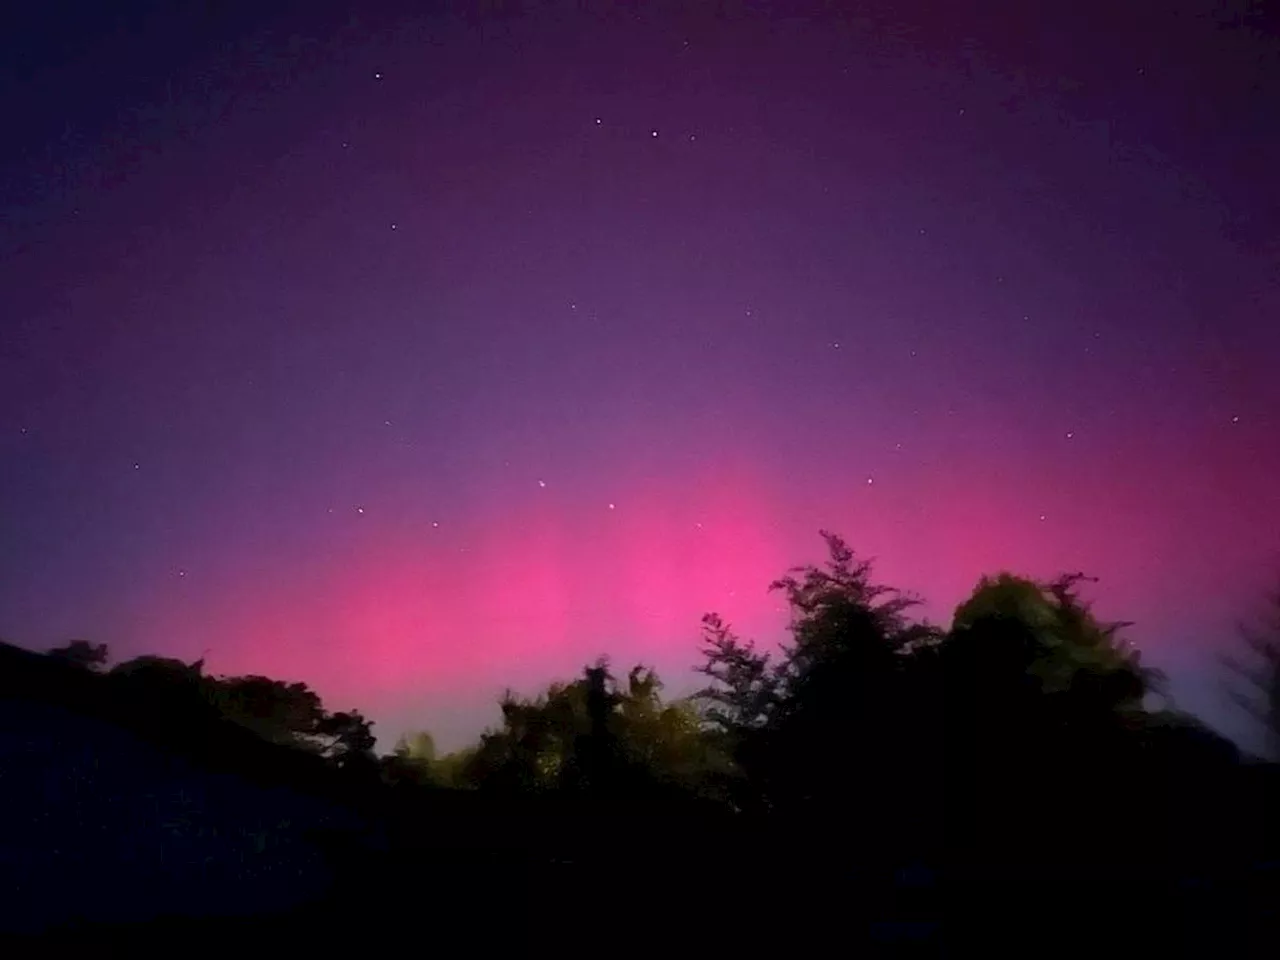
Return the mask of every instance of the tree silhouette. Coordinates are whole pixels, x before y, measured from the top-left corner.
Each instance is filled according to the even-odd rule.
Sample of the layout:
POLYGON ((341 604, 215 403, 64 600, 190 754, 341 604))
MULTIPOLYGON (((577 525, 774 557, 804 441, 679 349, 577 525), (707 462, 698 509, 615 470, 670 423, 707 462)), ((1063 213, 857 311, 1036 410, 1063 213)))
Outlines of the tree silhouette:
POLYGON ((737 805, 791 820, 803 819, 827 833, 832 849, 856 842, 880 843, 915 819, 926 787, 902 759, 909 756, 917 770, 924 759, 926 732, 930 729, 919 701, 922 688, 912 670, 912 655, 937 643, 938 631, 929 625, 912 621, 907 614, 919 601, 872 580, 870 562, 859 559, 839 536, 823 531, 828 556, 825 564, 796 567, 770 586, 785 595, 791 612, 790 641, 782 646, 776 659, 737 638, 715 614, 704 617, 702 673, 713 681, 699 696, 710 726, 729 742, 742 777, 735 793, 737 805))
POLYGON ((823 531, 829 557, 824 565, 796 568, 771 586, 785 595, 791 611, 790 642, 784 647, 783 692, 772 722, 769 775, 774 802, 791 811, 790 815, 816 818, 829 832, 834 850, 853 845, 870 853, 893 843, 904 844, 908 835, 924 837, 927 824, 916 819, 923 789, 913 769, 926 754, 917 685, 910 669, 912 653, 937 639, 934 627, 908 618, 918 600, 872 580, 872 563, 858 558, 839 536, 823 531))
POLYGON ((758 652, 753 644, 736 636, 718 614, 708 613, 703 618, 702 638, 704 663, 694 668, 713 682, 695 695, 703 703, 705 720, 725 733, 740 737, 766 725, 780 695, 782 676, 771 661, 771 654, 758 652))
POLYGON ((1139 708, 1144 697, 1161 682, 1157 672, 1141 667, 1140 652, 1119 634, 1130 623, 1100 623, 1078 594, 1078 585, 1088 579, 1082 574, 1068 575, 1046 584, 1006 574, 983 578, 969 599, 958 607, 946 650, 951 654, 967 650, 987 632, 992 646, 1003 644, 1000 650, 974 651, 979 657, 992 652, 990 669, 1016 671, 1038 691, 1048 695, 1069 694, 1079 706, 1090 700, 1096 709, 1105 712, 1139 708))
MULTIPOLYGON (((616 675, 605 658, 530 697, 504 694, 499 723, 475 747, 440 757, 428 732, 406 734, 387 757, 376 758, 372 724, 357 710, 330 712, 308 685, 260 676, 208 676, 202 663, 143 655, 105 670, 107 649, 78 640, 43 656, 0 644, 0 674, 9 695, 24 704, 42 697, 124 726, 160 747, 222 772, 299 786, 327 797, 374 829, 337 830, 339 886, 306 923, 326 931, 334 911, 358 924, 370 904, 415 870, 514 878, 531 869, 543 904, 569 900, 602 911, 629 874, 610 861, 620 844, 652 857, 662 839, 713 864, 720 875, 754 882, 811 926, 830 913, 847 933, 878 911, 909 909, 940 915, 933 866, 1008 916, 1058 922, 1069 909, 1073 927, 1122 921, 1131 891, 1163 890, 1166 928, 1206 896, 1184 892, 1217 883, 1219 904, 1245 889, 1260 902, 1274 895, 1243 878, 1246 865, 1280 849, 1274 826, 1280 765, 1243 762, 1234 746, 1185 713, 1147 708, 1147 695, 1162 684, 1123 635, 1126 624, 1101 621, 1080 594, 1088 578, 1076 573, 1046 583, 1006 573, 981 578, 944 631, 916 617, 916 599, 874 580, 872 565, 825 531, 826 561, 793 569, 770 586, 787 600, 791 616, 785 641, 772 650, 741 639, 716 613, 703 617, 698 672, 707 685, 691 698, 667 700, 657 673, 641 664, 616 675), (1075 909, 1082 889, 1093 906, 1075 909)), ((1252 687, 1236 695, 1280 745, 1280 590, 1266 618, 1242 631, 1251 663, 1231 662, 1252 687)), ((730 882, 715 909, 740 907, 730 882)), ((1202 921, 1220 931, 1235 922, 1222 912, 1202 921)))
POLYGON ((1241 624, 1237 630, 1247 652, 1247 660, 1228 654, 1222 657, 1223 662, 1239 682, 1229 691, 1232 699, 1262 731, 1268 757, 1280 761, 1280 584, 1266 596, 1265 608, 1254 624, 1241 624))
POLYGON ((579 683, 586 724, 576 723, 577 731, 562 771, 562 783, 570 789, 604 791, 613 789, 620 774, 619 767, 622 761, 614 714, 622 699, 605 660, 585 668, 583 678, 579 683))
POLYGON ((473 756, 466 758, 469 778, 482 787, 539 793, 561 789, 579 793, 608 794, 657 786, 693 793, 711 793, 713 778, 727 769, 728 761, 720 747, 704 734, 702 718, 692 701, 665 702, 661 696, 662 684, 655 672, 642 666, 633 667, 621 684, 603 661, 585 668, 581 678, 569 684, 552 684, 542 695, 524 700, 509 692, 502 701, 503 727, 486 732, 473 756))
POLYGON ((208 695, 208 679, 203 673, 203 662, 199 661, 189 664, 177 659, 150 655, 143 655, 115 665, 107 674, 110 680, 129 692, 139 705, 146 702, 154 712, 156 721, 162 723, 166 712, 176 716, 190 717, 212 715, 216 710, 208 695))
POLYGON ((1142 702, 1156 676, 1141 667, 1137 651, 1119 635, 1124 625, 1099 622, 1076 592, 1081 575, 1064 577, 1047 584, 1005 574, 983 578, 970 598, 958 607, 953 627, 940 648, 946 741, 949 834, 966 856, 1023 858, 1045 852, 1027 840, 1037 835, 1081 857, 1132 850, 1117 833, 1118 825, 1105 817, 1081 817, 1079 811, 1095 806, 1104 794, 1130 786, 1141 761, 1136 734, 1146 723, 1142 702), (1057 824, 1056 834, 1044 835, 1044 823, 1057 824))
POLYGON ((318 722, 315 731, 322 742, 321 753, 342 769, 368 771, 374 763, 373 751, 377 740, 372 731, 372 723, 364 718, 360 712, 353 710, 324 715, 318 722))
POLYGON ((48 650, 48 656, 52 659, 95 672, 104 670, 109 660, 109 652, 106 644, 95 645, 83 640, 73 640, 65 646, 48 650))
POLYGON ((558 785, 567 759, 578 736, 586 731, 585 692, 580 682, 573 684, 553 684, 543 693, 531 699, 522 699, 510 690, 501 699, 502 727, 483 734, 469 773, 476 783, 486 788, 523 792, 551 790, 558 785))
POLYGON ((271 742, 317 751, 321 750, 321 725, 326 715, 320 697, 304 683, 288 683, 256 675, 217 678, 210 682, 209 688, 214 703, 223 715, 271 742))

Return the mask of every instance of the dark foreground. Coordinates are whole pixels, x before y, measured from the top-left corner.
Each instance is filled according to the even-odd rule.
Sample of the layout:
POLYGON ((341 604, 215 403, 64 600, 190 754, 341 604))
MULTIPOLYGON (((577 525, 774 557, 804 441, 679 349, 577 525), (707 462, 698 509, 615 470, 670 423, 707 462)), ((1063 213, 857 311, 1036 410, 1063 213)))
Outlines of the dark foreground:
MULTIPOLYGON (((799 825, 666 809, 604 811, 586 801, 525 801, 520 807, 465 791, 409 792, 346 784, 323 792, 204 769, 82 717, 17 711, 5 704, 3 878, 6 895, 0 920, 13 954, 69 955, 74 948, 121 956, 171 955, 177 950, 236 951, 251 957, 286 950, 328 956, 387 951, 486 952, 509 948, 589 951, 619 949, 808 954, 836 951, 891 956, 958 956, 976 948, 1033 957, 1124 950, 1155 956, 1276 956, 1280 877, 1274 863, 1195 846, 1196 824, 1187 823, 1187 857, 1156 863, 1125 858, 1083 860, 1064 848, 1049 856, 1005 854, 1003 859, 894 858, 870 837, 818 835, 799 825)), ((1027 851, 1053 843, 1055 824, 1044 823, 1040 837, 1027 836, 1027 851)))
POLYGON ((72 950, 133 957, 228 951, 251 957, 286 951, 325 956, 533 949, 575 953, 614 950, 805 955, 961 956, 976 950, 1028 957, 1127 952, 1143 956, 1280 956, 1280 878, 1274 833, 1280 801, 1275 767, 1187 749, 1174 774, 1118 795, 1143 798, 1144 809, 1126 808, 1104 790, 1077 791, 1048 811, 1020 802, 965 813, 960 832, 945 790, 921 790, 925 815, 874 816, 877 782, 867 780, 865 805, 826 805, 820 817, 730 814, 723 805, 654 796, 571 794, 513 797, 479 791, 397 786, 351 774, 212 721, 186 725, 154 724, 155 706, 104 695, 101 679, 61 671, 9 647, 0 677, 0 930, 6 956, 73 956, 72 950))

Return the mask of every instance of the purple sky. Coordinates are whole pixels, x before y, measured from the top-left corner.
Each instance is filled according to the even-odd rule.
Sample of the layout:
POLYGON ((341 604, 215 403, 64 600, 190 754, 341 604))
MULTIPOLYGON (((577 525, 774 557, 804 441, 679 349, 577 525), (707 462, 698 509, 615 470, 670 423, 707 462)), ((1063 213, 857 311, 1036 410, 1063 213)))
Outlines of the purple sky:
POLYGON ((799 5, 731 4, 692 16, 668 5, 527 4, 504 17, 410 13, 384 5, 247 5, 235 16, 208 5, 31 5, 0 39, 0 318, 0 635, 37 648, 77 636, 109 642, 118 657, 153 651, 206 660, 214 672, 258 672, 311 682, 334 708, 362 707, 385 738, 425 725, 448 747, 476 736, 506 684, 528 691, 602 653, 655 664, 678 693, 691 686, 699 615, 713 609, 764 642, 779 638, 783 619, 765 585, 789 565, 821 558, 818 528, 837 530, 942 622, 983 572, 1090 572, 1100 613, 1138 622, 1131 633, 1185 705, 1237 733, 1212 661, 1280 568, 1280 42, 1275 23, 1222 3, 1042 4, 900 4, 863 17, 781 15, 799 5))

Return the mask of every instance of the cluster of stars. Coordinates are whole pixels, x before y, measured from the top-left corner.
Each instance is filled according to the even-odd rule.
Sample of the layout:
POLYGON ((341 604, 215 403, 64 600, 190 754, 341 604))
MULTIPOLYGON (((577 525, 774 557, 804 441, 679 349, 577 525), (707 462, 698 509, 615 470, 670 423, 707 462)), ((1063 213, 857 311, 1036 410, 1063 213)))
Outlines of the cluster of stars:
MULTIPOLYGON (((831 350, 841 351, 843 344, 841 340, 833 340, 828 342, 831 350)), ((656 127, 650 127, 649 139, 659 139, 661 131, 656 127)), ((1067 441, 1075 440, 1076 430, 1066 430, 1063 435, 1067 441)), ((357 504, 353 508, 356 515, 364 516, 365 506, 357 504)), ((538 489, 547 489, 547 481, 543 478, 536 478, 538 489)), ((398 232, 399 222, 394 220, 389 222, 389 231, 398 232)), ((617 502, 609 501, 605 504, 607 511, 616 511, 617 502)), ((875 485, 875 477, 867 475, 864 484, 869 487, 875 485)), ((604 125, 604 117, 594 116, 594 125, 600 127, 604 125)), ((385 75, 380 71, 375 71, 372 79, 381 82, 385 75)), ((1230 417, 1230 424, 1239 424, 1241 419, 1238 414, 1230 417)), ((341 140, 341 147, 345 150, 351 148, 350 140, 341 140)), ((176 574, 180 578, 187 578, 187 569, 179 569, 176 574)), ((430 528, 438 530, 441 525, 439 520, 432 520, 430 528)), ((1001 285, 1005 283, 1004 275, 996 275, 995 282, 1001 285)), ((927 228, 922 227, 917 230, 920 237, 927 236, 927 228)), ((572 301, 568 303, 570 311, 577 311, 578 304, 572 301)), ((744 311, 747 318, 754 318, 754 311, 749 308, 744 311)), ((703 522, 696 522, 692 525, 695 530, 703 530, 703 522)), ((1020 316, 1024 323, 1030 323, 1030 315, 1025 313, 1020 316)), ((1101 340, 1101 332, 1093 331, 1092 340, 1101 340)), ((909 352, 911 358, 918 358, 918 350, 912 348, 909 352)), ((894 451, 902 451, 904 445, 900 442, 894 444, 894 451)), ((1044 523, 1047 519, 1047 514, 1038 514, 1038 520, 1044 523)), ((135 461, 131 464, 134 471, 140 470, 140 463, 135 461)), ((688 141, 696 141, 696 134, 688 134, 688 141)), ((28 428, 24 426, 19 429, 23 435, 28 434, 28 428)), ((959 108, 958 115, 965 116, 965 108, 959 108)), ((384 425, 390 427, 393 421, 386 418, 384 425)), ((327 513, 332 514, 334 508, 328 508, 327 513)), ((503 463, 509 467, 509 460, 503 463)), ((688 40, 683 45, 688 48, 688 40)), ((1139 69, 1140 74, 1146 71, 1139 69)))
MULTIPOLYGON (((548 484, 545 478, 538 477, 535 481, 539 489, 547 489, 548 484)), ((357 515, 362 516, 366 513, 364 505, 355 505, 353 509, 357 515)), ((618 505, 613 500, 606 503, 606 510, 616 511, 618 505)), ((1075 430, 1069 430, 1064 433, 1065 440, 1074 440, 1075 430)), ((865 486, 874 486, 875 476, 866 476, 865 486)), ((693 529, 701 531, 704 527, 703 522, 693 522, 693 529)), ((1241 419, 1238 414, 1230 417, 1231 424, 1239 424, 1241 419)), ((184 569, 179 569, 176 574, 180 578, 186 578, 188 572, 184 569)), ((432 529, 440 529, 440 520, 433 520, 430 525, 432 529)), ((894 443, 894 451, 903 451, 903 442, 894 443)), ((1037 518, 1039 522, 1047 522, 1047 515, 1042 513, 1037 518)), ((30 433, 26 426, 19 428, 22 435, 30 433)), ((135 461, 132 465, 133 470, 140 470, 140 463, 135 461)), ((391 426, 393 422, 389 419, 383 420, 384 426, 391 426)), ((833 348, 840 349, 839 341, 832 343, 833 348)), ((328 508, 326 513, 333 514, 333 508, 328 508)), ((576 304, 570 303, 571 309, 576 309, 576 304)), ((504 466, 509 466, 511 461, 504 461, 504 466)), ((751 310, 746 310, 747 315, 751 316, 751 310)), ((913 349, 912 356, 917 353, 913 349)), ((464 547, 461 552, 466 552, 464 547)))

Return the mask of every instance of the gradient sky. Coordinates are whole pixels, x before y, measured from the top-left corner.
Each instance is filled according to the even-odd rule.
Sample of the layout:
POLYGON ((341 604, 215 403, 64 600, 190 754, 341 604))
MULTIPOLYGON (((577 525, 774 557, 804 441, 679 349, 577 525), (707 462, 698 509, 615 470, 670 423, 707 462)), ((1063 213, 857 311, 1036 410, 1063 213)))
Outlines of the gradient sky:
POLYGON ((1280 31, 1244 3, 898 4, 843 17, 794 4, 539 4, 435 5, 39 3, 6 14, 0 53, 0 636, 38 648, 76 636, 110 643, 118 658, 150 651, 311 683, 333 708, 361 707, 384 739, 423 725, 452 747, 478 734, 504 685, 530 691, 601 653, 655 664, 676 693, 690 688, 700 614, 714 609, 761 642, 779 639, 784 619, 766 584, 792 564, 821 559, 820 527, 838 531, 942 622, 983 572, 1089 572, 1100 614, 1128 620, 1149 661, 1170 671, 1177 700, 1235 733, 1213 662, 1280 566, 1280 31))

